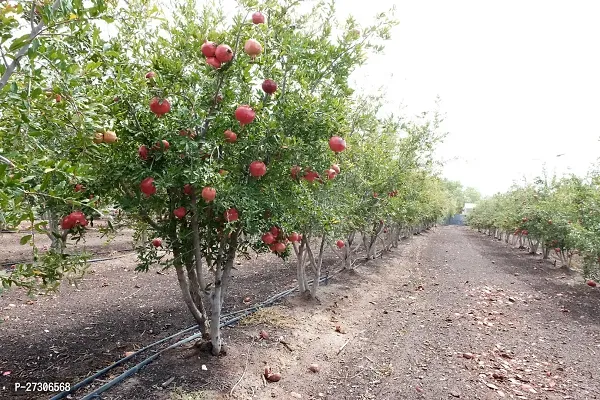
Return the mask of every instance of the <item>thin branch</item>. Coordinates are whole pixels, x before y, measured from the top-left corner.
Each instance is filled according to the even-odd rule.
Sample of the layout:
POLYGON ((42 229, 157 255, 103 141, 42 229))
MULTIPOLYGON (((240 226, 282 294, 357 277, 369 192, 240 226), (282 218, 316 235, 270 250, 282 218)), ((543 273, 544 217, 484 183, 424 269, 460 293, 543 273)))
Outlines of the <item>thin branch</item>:
MULTIPOLYGON (((37 36, 44 28, 44 23, 42 19, 39 24, 33 27, 29 35, 29 39, 27 41, 19 50, 15 56, 13 60, 8 66, 0 79, 0 90, 5 86, 19 64, 21 59, 26 55, 29 48, 32 42, 37 36)), ((61 4, 61 0, 55 0, 52 6, 52 11, 56 11, 61 4)))
POLYGON ((8 63, 3 50, 2 46, 0 46, 0 54, 3 60, 3 62, 5 67, 8 68, 8 63))
POLYGON ((356 43, 344 51, 340 53, 337 57, 332 60, 328 67, 324 70, 313 84, 309 92, 312 94, 316 88, 321 82, 328 72, 332 71, 337 65, 337 63, 340 58, 356 48, 358 45, 362 45, 370 36, 371 32, 364 37, 362 41, 356 43))
POLYGON ((30 24, 32 32, 35 28, 34 21, 35 14, 34 16, 36 6, 36 2, 35 0, 30 3, 32 3, 31 7, 30 16, 30 24))
POLYGON ((5 164, 9 165, 10 168, 14 168, 15 166, 10 160, 1 155, 0 156, 0 162, 4 163, 5 164))

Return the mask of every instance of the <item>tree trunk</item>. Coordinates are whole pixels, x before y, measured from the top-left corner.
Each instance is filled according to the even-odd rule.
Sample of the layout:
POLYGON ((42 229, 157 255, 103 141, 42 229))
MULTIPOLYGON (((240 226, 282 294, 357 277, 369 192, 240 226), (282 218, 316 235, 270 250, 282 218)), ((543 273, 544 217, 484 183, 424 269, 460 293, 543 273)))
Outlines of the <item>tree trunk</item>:
MULTIPOLYGON (((198 324, 203 336, 206 334, 206 316, 196 305, 193 298, 192 299, 190 284, 183 265, 179 256, 179 251, 174 250, 175 262, 175 267, 180 288, 184 301, 192 315, 198 324)), ((201 298, 200 300, 201 304, 203 304, 201 298)))
POLYGON ((58 215, 52 210, 48 210, 43 214, 45 214, 45 218, 48 222, 48 230, 45 231, 51 242, 50 248, 52 252, 59 254, 63 254, 66 247, 67 234, 61 229, 60 225, 60 221, 58 215))
POLYGON ((313 282, 310 288, 310 293, 313 298, 316 296, 316 292, 319 286, 319 282, 320 278, 322 263, 324 251, 324 247, 326 242, 326 235, 324 232, 323 234, 320 245, 318 259, 315 259, 314 255, 310 246, 307 246, 307 250, 313 272, 313 282))
POLYGON ((197 199, 195 192, 193 192, 191 198, 192 220, 191 219, 194 252, 195 266, 195 274, 202 291, 206 291, 207 285, 204 275, 202 264, 202 253, 200 245, 200 238, 198 218, 197 199))
POLYGON ((214 287, 211 293, 211 310, 210 325, 211 351, 214 356, 218 356, 221 352, 222 348, 222 340, 220 328, 220 320, 224 296, 226 292, 226 287, 228 283, 231 269, 235 258, 235 254, 237 250, 237 238, 238 232, 232 232, 230 240, 225 239, 225 233, 223 233, 224 238, 220 242, 219 254, 215 263, 214 282, 214 287))
POLYGON ((305 282, 304 269, 303 267, 305 263, 306 255, 306 250, 305 252, 306 245, 305 238, 304 240, 305 235, 304 234, 299 246, 295 243, 293 243, 293 247, 296 255, 297 260, 296 265, 298 286, 300 295, 307 291, 307 288, 305 282))

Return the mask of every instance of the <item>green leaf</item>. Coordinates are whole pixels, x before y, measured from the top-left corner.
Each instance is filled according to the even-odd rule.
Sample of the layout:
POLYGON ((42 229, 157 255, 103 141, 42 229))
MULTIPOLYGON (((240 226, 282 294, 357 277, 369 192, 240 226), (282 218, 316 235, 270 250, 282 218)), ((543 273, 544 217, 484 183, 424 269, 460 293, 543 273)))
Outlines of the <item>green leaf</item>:
POLYGON ((30 34, 28 33, 14 40, 13 41, 10 46, 8 50, 10 53, 19 49, 29 40, 30 34))
POLYGON ((23 245, 27 244, 32 238, 34 236, 30 235, 24 235, 20 240, 20 244, 23 245))

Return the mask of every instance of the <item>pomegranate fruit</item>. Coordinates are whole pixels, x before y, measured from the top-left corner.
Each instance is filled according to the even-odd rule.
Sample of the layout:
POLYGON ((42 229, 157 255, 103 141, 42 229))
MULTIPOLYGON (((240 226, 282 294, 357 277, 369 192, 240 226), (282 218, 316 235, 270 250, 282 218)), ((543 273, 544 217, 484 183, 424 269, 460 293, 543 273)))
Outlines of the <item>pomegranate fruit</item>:
POLYGON ((217 46, 215 43, 207 40, 205 40, 201 47, 201 51, 205 57, 214 57, 216 52, 217 46))
POLYGON ((589 286, 592 287, 596 287, 597 285, 597 283, 593 280, 589 280, 585 283, 589 286))
POLYGON ((275 93, 278 87, 276 82, 270 79, 267 79, 263 81, 262 86, 263 91, 268 94, 272 94, 275 93))
POLYGON ((245 43, 244 48, 244 52, 253 58, 259 55, 262 51, 262 47, 260 43, 257 40, 253 39, 248 39, 245 43))
POLYGON ((171 108, 170 102, 166 99, 162 99, 162 100, 157 97, 155 97, 151 99, 150 104, 150 108, 153 113, 158 117, 160 117, 169 112, 171 108))
POLYGON ((256 12, 252 14, 252 22, 255 24, 262 24, 265 22, 265 18, 263 14, 260 12, 256 12))
POLYGON ((275 238, 270 232, 266 232, 268 233, 263 234, 261 238, 261 239, 265 244, 269 245, 274 243, 275 242, 275 238))
POLYGON ((70 230, 76 226, 87 226, 88 222, 86 218, 84 213, 80 211, 75 211, 64 217, 61 222, 61 228, 66 230, 70 230))
POLYGON ((206 59, 206 63, 217 69, 218 69, 221 67, 221 63, 217 58, 213 57, 209 57, 206 59))
POLYGON ((152 240, 152 245, 157 248, 162 246, 162 240, 160 238, 156 238, 152 240))
POLYGON ((331 180, 335 178, 337 174, 334 169, 329 169, 325 171, 325 172, 329 180, 331 180))
POLYGON ((225 139, 225 141, 229 143, 233 143, 237 141, 237 134, 230 130, 226 130, 224 133, 225 139))
POLYGON ((344 241, 340 240, 337 240, 336 245, 337 247, 341 249, 341 247, 342 249, 345 245, 344 241))
POLYGON ((153 150, 161 150, 165 151, 169 149, 170 145, 168 141, 163 139, 163 140, 160 141, 155 143, 154 147, 153 145, 153 150))
POLYGON ((236 121, 237 119, 242 126, 243 126, 252 122, 255 118, 255 112, 250 106, 246 105, 241 105, 236 109, 235 114, 236 121))
POLYGON ((204 201, 209 202, 213 201, 215 199, 216 195, 216 189, 207 186, 202 189, 201 195, 204 200, 204 201))
POLYGON ((215 58, 221 63, 223 63, 231 61, 234 55, 234 54, 230 46, 224 44, 220 44, 216 49, 215 54, 215 58))
POLYGON ((319 174, 317 172, 313 171, 307 171, 305 175, 304 174, 304 179, 310 182, 314 182, 315 179, 319 178, 319 174))
POLYGON ((84 186, 81 184, 76 184, 74 188, 74 191, 77 192, 82 192, 84 190, 84 186))
POLYGON ((149 153, 149 149, 144 145, 143 145, 139 147, 138 152, 140 159, 144 160, 144 161, 148 159, 149 153))
POLYGON ((300 235, 298 233, 294 232, 292 232, 289 237, 289 240, 292 242, 299 242, 300 240, 300 235))
POLYGON ((273 251, 277 253, 281 253, 285 252, 286 248, 286 246, 285 244, 281 242, 278 242, 273 245, 273 251))
POLYGON ((302 168, 300 166, 296 165, 292 167, 290 171, 290 174, 293 179, 297 179, 298 175, 298 174, 302 172, 302 168))
POLYGON ((280 229, 278 227, 274 226, 272 227, 271 227, 269 231, 274 237, 278 237, 280 233, 280 229))
POLYGON ((118 139, 118 138, 115 132, 111 131, 105 131, 103 135, 103 141, 106 143, 115 143, 118 139))
POLYGON ((346 148, 346 144, 345 140, 338 136, 332 136, 329 141, 329 145, 330 149, 336 153, 343 152, 346 148))
POLYGON ((154 178, 150 177, 146 177, 140 184, 140 189, 143 194, 147 197, 149 197, 154 194, 156 193, 156 188, 154 185, 154 178))
POLYGON ((331 170, 332 168, 336 173, 337 174, 341 173, 340 172, 340 168, 338 164, 332 164, 331 166, 331 170))
POLYGON ((256 160, 252 162, 249 167, 249 171, 251 176, 256 177, 261 177, 265 175, 266 171, 266 165, 261 161, 256 160))
POLYGON ((190 184, 185 184, 183 188, 184 195, 185 194, 190 196, 194 193, 194 189, 192 185, 190 184))
POLYGON ((173 212, 174 216, 179 219, 181 219, 185 217, 186 213, 186 208, 184 207, 177 207, 173 212))
POLYGON ((99 144, 103 142, 104 140, 104 134, 101 132, 96 132, 94 135, 93 143, 99 144))
POLYGON ((148 79, 152 79, 156 77, 156 76, 155 72, 151 71, 149 72, 144 76, 148 79))
POLYGON ((236 208, 229 208, 224 214, 224 216, 227 222, 231 222, 235 221, 239 219, 239 214, 236 208))

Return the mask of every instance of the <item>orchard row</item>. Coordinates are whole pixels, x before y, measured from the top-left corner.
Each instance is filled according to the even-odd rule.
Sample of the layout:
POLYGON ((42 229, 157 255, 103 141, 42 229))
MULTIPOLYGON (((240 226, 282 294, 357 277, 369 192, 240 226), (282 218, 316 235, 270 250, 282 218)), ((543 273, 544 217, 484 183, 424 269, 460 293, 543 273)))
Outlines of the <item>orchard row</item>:
POLYGON ((510 237, 519 242, 519 246, 528 247, 532 253, 542 252, 544 259, 549 258, 550 254, 555 254, 565 266, 571 266, 575 258, 580 261, 585 275, 597 280, 600 276, 600 175, 592 172, 588 177, 582 178, 575 176, 549 181, 540 179, 537 183, 522 187, 516 187, 504 194, 498 194, 479 203, 467 220, 469 225, 509 241, 510 237))

